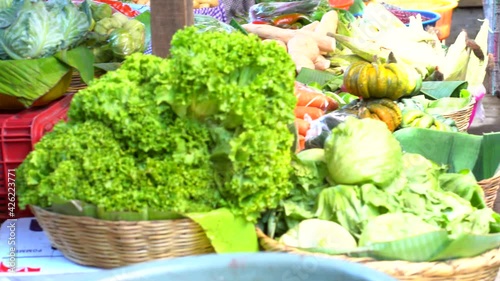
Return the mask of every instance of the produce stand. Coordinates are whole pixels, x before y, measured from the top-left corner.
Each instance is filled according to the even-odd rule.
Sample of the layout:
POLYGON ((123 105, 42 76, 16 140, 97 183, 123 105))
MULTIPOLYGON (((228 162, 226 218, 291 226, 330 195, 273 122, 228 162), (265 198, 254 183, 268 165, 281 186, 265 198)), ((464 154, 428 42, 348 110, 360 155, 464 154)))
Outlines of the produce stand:
MULTIPOLYGON (((289 128, 294 135, 293 139, 277 141, 272 144, 279 148, 286 147, 283 151, 278 149, 274 155, 267 155, 270 167, 280 167, 269 157, 288 153, 289 148, 282 143, 294 143, 291 159, 297 172, 294 184, 299 187, 290 188, 287 196, 282 195, 278 203, 268 203, 269 190, 264 190, 261 197, 251 197, 262 190, 233 201, 229 200, 208 211, 193 211, 189 212, 189 208, 169 211, 145 208, 123 211, 107 210, 100 205, 67 198, 47 197, 43 200, 29 199, 46 206, 31 205, 30 207, 38 222, 47 236, 39 238, 44 244, 43 252, 53 252, 42 258, 65 265, 62 256, 80 266, 74 266, 74 272, 84 273, 98 271, 94 268, 110 269, 153 260, 218 253, 267 251, 272 252, 283 252, 308 256, 308 258, 323 257, 357 263, 388 274, 399 280, 495 280, 500 266, 499 238, 500 226, 500 215, 490 212, 500 187, 500 171, 491 166, 496 161, 487 148, 494 138, 489 136, 466 138, 466 133, 475 112, 476 96, 466 95, 470 89, 461 80, 448 87, 448 95, 439 96, 441 91, 434 91, 432 82, 444 82, 438 80, 424 81, 420 71, 426 70, 409 68, 395 58, 392 51, 381 62, 380 57, 371 55, 355 47, 345 47, 352 43, 347 36, 340 34, 333 34, 327 30, 319 30, 325 34, 313 34, 310 30, 303 29, 278 30, 276 34, 283 31, 285 35, 267 38, 260 28, 262 24, 231 24, 237 32, 258 34, 261 39, 283 41, 288 48, 286 53, 276 44, 270 50, 290 55, 291 59, 287 59, 284 63, 287 67, 295 66, 298 74, 294 79, 295 85, 293 89, 298 102, 292 101, 285 98, 286 102, 277 102, 269 98, 269 104, 276 102, 274 109, 280 105, 295 112, 295 125, 284 124, 283 120, 293 120, 292 115, 276 117, 280 121, 271 127, 289 128), (346 89, 328 96, 323 92, 326 80, 331 79, 331 73, 321 77, 316 59, 320 57, 330 59, 325 48, 335 50, 335 45, 330 45, 331 41, 344 44, 344 50, 349 49, 354 50, 354 55, 361 57, 361 61, 354 62, 344 69, 342 84, 346 89), (369 222, 386 215, 410 214, 415 217, 413 212, 420 208, 425 210, 422 214, 432 225, 421 219, 414 222, 425 230, 416 227, 417 234, 404 236, 385 241, 376 235, 366 236, 364 230, 372 226, 369 222), (344 150, 354 156, 357 149, 345 145, 349 140, 360 149, 364 146, 370 146, 369 141, 355 143, 367 135, 375 144, 366 154, 374 153, 365 162, 349 163, 334 150, 344 145, 344 150), (323 236, 330 231, 346 238, 348 246, 336 244, 336 248, 323 246, 321 239, 316 237, 306 243, 304 238, 312 234, 306 230, 316 232, 316 236, 323 236), (269 205, 260 207, 259 219, 248 219, 257 213, 236 213, 228 208, 237 205, 243 210, 247 202, 257 199, 269 205), (436 114, 434 104, 438 104, 440 100, 455 99, 461 102, 459 107, 436 114), (317 50, 317 55, 307 56, 297 59, 297 52, 293 52, 294 39, 296 47, 308 43, 317 50), (380 88, 379 77, 389 77, 388 80, 399 81, 399 88, 394 87, 392 92, 380 88), (324 104, 314 105, 316 97, 301 106, 300 94, 324 95, 324 104), (432 149, 425 150, 431 145, 439 147, 448 142, 452 144, 447 154, 431 153, 432 149), (368 73, 376 73, 371 80, 376 83, 361 82, 356 79, 368 73), (455 217, 461 219, 460 223, 477 220, 479 222, 460 226, 453 226, 452 222, 455 217), (464 149, 465 146, 476 152, 474 161, 462 159, 469 156, 464 149), (310 140, 317 140, 327 130, 328 135, 321 140, 321 146, 311 146, 310 140), (298 114, 299 107, 305 110, 313 109, 319 112, 317 117, 311 118, 311 112, 298 114), (412 145, 407 140, 419 135, 424 136, 419 145, 412 145), (313 200, 314 206, 318 206, 314 214, 306 207, 300 204, 310 204, 309 200, 313 200), (309 127, 303 132, 297 122, 307 122, 309 127), (370 167, 367 163, 377 158, 381 164, 370 167), (302 222, 312 222, 310 229, 300 228, 302 222), (329 128, 328 117, 333 118, 335 125, 329 128), (477 233, 463 231, 460 227, 473 229, 477 233), (320 129, 311 137, 310 132, 315 130, 314 124, 320 129), (305 189, 304 194, 295 194, 301 188, 305 189), (346 142, 335 141, 331 134, 346 142), (400 197, 400 201, 391 199, 387 196, 400 197), (301 198, 296 203, 291 202, 296 196, 301 198), (488 216, 489 220, 477 219, 481 216, 488 216), (286 231, 279 232, 284 222, 286 231), (411 99, 421 92, 420 99, 411 99), (426 180, 414 184, 411 180, 422 180, 426 180), (322 191, 310 191, 320 186, 322 191), (48 251, 47 243, 55 248, 48 251), (361 175, 359 170, 366 172, 370 175, 361 175), (336 166, 329 165, 333 158, 336 166), (358 132, 351 128, 363 128, 358 132), (379 136, 373 130, 383 132, 379 136), (423 122, 429 125, 419 127, 423 122), (481 224, 481 230, 474 228, 481 224), (364 89, 358 84, 367 85, 364 89), (350 94, 341 97, 346 91, 350 94), (384 68, 387 72, 378 72, 384 68), (352 98, 347 102, 343 98, 352 98), (390 179, 384 177, 390 173, 390 179), (460 211, 452 215, 455 209, 460 211), (444 213, 437 217, 435 213, 444 213), (307 74, 308 69, 314 72, 307 74), (294 210, 289 209, 291 203, 294 210), (361 243, 365 239, 370 242, 361 243), (333 96, 338 99, 331 101, 333 96), (412 176, 411 171, 417 171, 412 176), (51 204, 45 203, 50 199, 51 204), (362 181, 358 177, 365 177, 362 181), (407 117, 412 114, 414 118, 407 117)), ((188 105, 175 100, 175 96, 185 87, 182 75, 183 67, 188 69, 194 66, 204 68, 216 62, 202 59, 200 64, 189 62, 194 53, 182 54, 179 49, 191 47, 184 36, 195 36, 188 33, 180 33, 184 28, 195 24, 192 0, 150 0, 151 16, 150 20, 152 52, 155 56, 165 59, 172 60, 171 64, 162 64, 155 58, 130 55, 128 66, 126 59, 124 64, 127 68, 122 71, 103 75, 101 79, 106 82, 89 84, 89 88, 82 84, 86 77, 83 70, 72 76, 72 84, 68 91, 70 94, 59 101, 63 108, 57 118, 44 123, 43 135, 61 120, 67 120, 67 111, 74 92, 85 89, 76 99, 68 127, 61 125, 56 128, 66 129, 69 136, 77 135, 85 130, 89 134, 88 138, 95 140, 95 145, 84 145, 90 154, 93 149, 99 149, 99 142, 103 148, 100 154, 113 153, 120 149, 115 148, 106 150, 114 144, 115 139, 122 138, 136 143, 119 152, 126 161, 137 161, 142 165, 150 165, 145 174, 136 173, 130 170, 131 178, 147 175, 151 177, 151 181, 161 181, 160 176, 150 172, 162 161, 152 156, 156 152, 154 146, 139 139, 134 139, 135 135, 126 135, 122 132, 113 136, 113 130, 119 131, 120 121, 86 109, 87 104, 92 104, 97 107, 102 103, 100 109, 109 111, 110 116, 122 109, 118 103, 104 104, 106 100, 99 100, 109 92, 117 91, 126 96, 123 102, 131 115, 127 116, 127 122, 133 123, 134 114, 141 111, 154 111, 153 107, 148 107, 148 102, 137 98, 140 91, 147 91, 152 84, 163 88, 154 94, 164 99, 155 100, 157 108, 164 108, 166 102, 176 115, 161 115, 166 123, 170 122, 169 118, 184 121, 193 119, 210 128, 216 124, 231 132, 235 127, 239 130, 259 130, 274 133, 266 128, 269 124, 248 114, 254 123, 248 122, 247 127, 240 125, 247 120, 233 112, 227 114, 238 121, 229 125, 217 119, 205 119, 211 110, 223 101, 213 104, 196 104, 199 100, 188 105), (126 78, 129 88, 119 87, 119 74, 126 78), (96 131, 103 132, 104 137, 87 129, 89 124, 96 126, 96 131), (162 79, 179 82, 179 88, 166 83, 162 79), (163 74, 162 78, 149 76, 153 70, 163 74), (143 102, 139 111, 129 100, 136 102, 143 102), (177 77, 168 74, 168 70, 180 71, 177 77), (172 45, 178 47, 177 51, 172 51, 172 45), (111 129, 103 126, 106 122, 111 129), (147 67, 154 69, 148 72, 147 67), (111 87, 117 85, 117 90, 111 87), (178 36, 175 41, 174 35, 178 36)), ((23 178, 21 184, 26 192, 26 186, 34 187, 42 184, 28 180, 28 175, 35 175, 36 180, 43 181, 34 167, 39 167, 42 172, 51 169, 38 163, 36 157, 53 159, 41 153, 35 157, 27 159, 21 170, 23 178)), ((209 88, 222 84, 226 80, 206 80, 206 85, 200 86, 192 76, 187 84, 208 96, 215 91, 209 88), (202 88, 210 83, 207 89, 202 88)), ((268 84, 264 88, 272 95, 279 96, 282 89, 292 84, 266 78, 268 84)), ((237 68, 227 72, 227 76, 243 73, 239 79, 238 89, 248 87, 244 79, 256 74, 244 66, 242 70, 237 68)), ((185 151, 187 161, 179 162, 181 170, 198 160, 199 155, 191 154, 185 151)), ((60 148, 54 147, 54 161, 68 164, 66 160, 81 157, 75 154, 57 159, 60 148)), ((194 131, 202 135, 206 132, 186 122, 185 137, 189 138, 194 131)), ((266 66, 267 61, 253 60, 240 49, 242 60, 266 66)), ((20 219, 18 227, 29 228, 33 233, 33 221, 28 219, 20 219)), ((182 147, 190 142, 180 138, 170 145, 182 147)), ((121 174, 109 164, 109 157, 103 167, 112 173, 121 174)), ((5 263, 10 261, 10 257, 5 257, 1 269, 5 271, 13 271, 5 263)), ((1 239, 13 234, 3 226, 0 235, 1 239)), ((240 157, 245 157, 245 153, 239 152, 228 158, 235 162, 240 157)), ((43 145, 52 142, 49 136, 35 150, 43 151, 43 145)), ((100 164, 96 162, 86 162, 81 167, 93 171, 89 166, 100 164)), ((36 140, 31 140, 27 153, 33 149, 34 144, 42 137, 37 135, 36 140)), ((24 160, 20 158, 7 164, 17 167, 24 160)), ((218 41, 211 37, 201 37, 212 43, 221 41, 224 37, 218 37, 218 41)), ((247 41, 256 48, 261 48, 262 42, 258 41, 247 41)), ((4 180, 8 181, 11 166, 3 164, 7 171, 4 180)), ((237 186, 248 180, 240 175, 239 181, 233 184, 237 186)), ((468 61, 474 61, 472 51, 468 49, 468 61)), ((56 130, 51 135, 54 139, 63 135, 56 130)), ((262 177, 269 176, 269 171, 258 171, 262 177)), ((380 220, 382 227, 381 234, 389 226, 380 220)), ((231 91, 234 81, 229 80, 227 90, 231 91)), ((287 82, 292 81, 291 77, 283 75, 282 79, 287 82)), ((140 197, 139 193, 128 193, 129 197, 140 197)), ((71 142, 65 142, 69 149, 75 148, 71 142)), ((178 154, 166 155, 175 161, 178 154)), ((25 272, 30 272, 29 265, 21 269, 25 272)), ((244 40, 249 37, 234 37, 235 40, 244 40)), ((214 71, 219 71, 224 67, 216 65, 214 71)), ((432 75, 440 75, 437 66, 432 75)), ((7 220, 8 224, 16 224, 16 220, 7 220)), ((260 147, 262 154, 269 153, 264 148, 260 147)), ((251 96, 254 92, 248 91, 243 94, 251 96)), ((0 249, 9 250, 5 245, 1 245, 0 249)), ((403 230, 395 226, 397 234, 403 230)), ((103 199, 99 204, 110 204, 103 199)), ((213 175, 222 171, 213 169, 213 175)), ((155 121, 143 125, 159 124, 155 121)), ((216 135, 222 139, 229 135, 216 135)), ((54 274, 67 274, 60 270, 54 274)), ((110 94, 108 98, 120 99, 110 94)), ((41 269, 31 268, 32 273, 41 269)), ((202 158, 207 162, 214 158, 202 158)), ((492 93, 496 93, 494 82, 492 93)), ((115 186, 109 181, 109 188, 115 186)), ((267 71, 265 66, 259 71, 267 71)), ((226 192, 234 194, 234 189, 226 192)), ((152 127, 160 130, 165 127, 152 127)), ((228 180, 221 176, 220 181, 228 180)), ((220 200, 215 197, 207 200, 220 200)), ((275 197, 279 191, 273 191, 275 197)), ((184 199, 179 195, 179 202, 184 199)), ((326 67, 320 71, 327 72, 326 67)), ((116 166, 122 165, 118 160, 116 166)), ((253 157, 246 156, 248 161, 253 157)), ((276 60, 276 64, 284 61, 276 60)), ((224 149, 221 154, 228 153, 224 149)), ((241 110, 246 108, 241 104, 241 110)), ((168 124, 175 129, 174 124, 168 124)), ((284 183, 283 188, 289 188, 284 183)), ((369 17, 368 11, 364 16, 369 17)), ((170 183, 162 182, 166 186, 170 183)), ((169 197, 170 202, 175 201, 169 197)), ((283 172, 273 171, 278 174, 283 172)))

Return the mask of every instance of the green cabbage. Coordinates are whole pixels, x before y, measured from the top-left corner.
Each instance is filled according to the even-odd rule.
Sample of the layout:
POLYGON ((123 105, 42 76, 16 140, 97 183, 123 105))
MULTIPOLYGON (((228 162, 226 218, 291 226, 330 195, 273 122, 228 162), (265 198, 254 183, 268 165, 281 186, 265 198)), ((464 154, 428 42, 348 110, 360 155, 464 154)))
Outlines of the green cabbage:
POLYGON ((337 184, 357 185, 367 183, 372 183, 380 187, 387 187, 399 175, 402 169, 403 162, 402 158, 403 154, 399 143, 388 129, 384 123, 376 120, 368 119, 347 118, 345 122, 333 129, 331 136, 325 141, 325 159, 327 163, 329 174, 329 180, 337 184))
POLYGON ((61 26, 63 39, 60 49, 65 49, 72 48, 80 44, 83 39, 85 34, 89 30, 91 23, 85 12, 81 10, 76 6, 72 4, 71 0, 64 0, 63 2, 55 6, 52 11, 57 13, 59 15, 55 18, 61 26))
POLYGON ((92 16, 95 21, 97 22, 105 18, 109 18, 112 16, 113 12, 112 7, 107 4, 96 4, 92 3, 90 7, 92 12, 92 16))
POLYGON ((63 40, 63 34, 57 20, 57 15, 49 12, 46 7, 43 1, 32 2, 28 0, 25 0, 22 8, 19 12, 18 16, 14 22, 4 32, 2 38, 0 38, 0 45, 9 56, 13 59, 38 58, 51 56, 57 52, 63 40))
POLYGON ((11 25, 15 20, 19 11, 21 8, 23 3, 22 0, 11 1, 0 0, 0 29, 4 29, 11 25))
POLYGON ((12 5, 14 1, 15 0, 0 0, 0 10, 6 9, 12 6, 12 5))
POLYGON ((70 0, 64 0, 45 2, 42 0, 24 0, 20 9, 16 14, 18 14, 9 26, 7 22, 2 25, 8 25, 0 35, 0 49, 12 59, 34 59, 48 57, 52 56, 59 51, 74 47, 79 44, 86 34, 90 26, 90 22, 86 14, 78 9, 70 0))

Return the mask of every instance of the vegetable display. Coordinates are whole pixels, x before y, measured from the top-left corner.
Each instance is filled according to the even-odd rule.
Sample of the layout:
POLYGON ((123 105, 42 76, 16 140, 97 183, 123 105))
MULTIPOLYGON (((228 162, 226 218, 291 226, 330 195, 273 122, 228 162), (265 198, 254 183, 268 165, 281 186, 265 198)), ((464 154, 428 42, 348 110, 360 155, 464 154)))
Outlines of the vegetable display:
MULTIPOLYGON (((499 216, 490 209, 485 207, 483 191, 470 172, 448 173, 448 167, 438 165, 418 154, 404 153, 394 135, 379 122, 371 119, 350 118, 333 129, 323 149, 318 148, 301 151, 294 161, 295 187, 275 212, 263 217, 261 226, 270 236, 279 237, 280 242, 306 251, 333 254, 351 254, 355 256, 366 256, 381 259, 403 259, 411 261, 424 261, 454 258, 453 252, 443 256, 438 253, 444 249, 441 243, 472 235, 497 235, 499 216), (314 235, 306 234, 300 237, 305 224, 314 229, 330 227, 331 231, 314 235), (397 252, 391 252, 380 243, 394 243, 400 247, 397 252), (325 222, 334 222, 343 228, 329 226, 325 222), (346 230, 355 238, 356 243, 351 242, 346 230), (435 245, 428 244, 429 239, 436 239, 435 245), (427 247, 425 251, 419 251, 421 247, 427 247), (349 250, 343 245, 351 245, 349 250), (323 244, 319 243, 320 236, 323 244)), ((488 242, 488 246, 481 246, 483 251, 496 247, 499 242, 488 242)))
POLYGON ((126 16, 120 13, 113 13, 111 6, 107 4, 92 4, 91 7, 94 24, 90 38, 85 44, 91 48, 94 54, 96 63, 121 62, 128 56, 135 53, 143 53, 146 47, 146 28, 144 24, 135 19, 130 19, 126 16))
MULTIPOLYGON (((456 126, 454 113, 471 107, 473 99, 468 82, 477 86, 479 79, 461 67, 469 62, 483 76, 485 57, 481 50, 487 21, 478 37, 479 45, 456 42, 446 49, 433 33, 423 30, 421 16, 409 16, 407 26, 394 11, 377 2, 366 6, 362 17, 355 17, 347 11, 331 8, 325 0, 262 2, 253 6, 244 24, 224 24, 209 16, 195 15, 194 25, 178 31, 171 41, 170 56, 166 59, 144 54, 149 28, 146 22, 117 12, 107 0, 77 6, 66 0, 0 0, 0 62, 37 60, 40 68, 47 62, 62 61, 67 65, 45 70, 51 83, 71 77, 77 54, 84 51, 98 64, 112 63, 121 67, 102 76, 74 95, 68 114, 68 121, 59 123, 36 146, 16 171, 20 208, 32 205, 48 208, 78 201, 87 215, 102 219, 116 218, 129 213, 146 220, 168 219, 225 208, 248 224, 253 234, 253 223, 280 243, 308 252, 415 262, 445 260, 477 254, 500 246, 500 216, 487 206, 483 190, 469 167, 463 170, 409 151, 397 137, 399 133, 417 127, 428 133, 466 136, 456 126), (456 252, 450 247, 462 239, 472 242, 462 247, 476 250, 456 252)), ((31 75, 36 72, 5 64, 0 80, 31 75)), ((218 1, 194 0, 195 9, 215 6, 218 1)), ((34 97, 18 95, 22 103, 31 104, 34 97)), ((0 83, 0 92, 13 92, 11 88, 0 83)), ((78 69, 90 81, 94 73, 78 69)), ((15 89, 28 94, 30 84, 15 89)))
POLYGON ((237 215, 243 215, 248 221, 254 221, 263 209, 276 206, 291 188, 293 135, 287 127, 295 121, 293 113, 297 100, 293 93, 295 76, 293 62, 279 46, 262 44, 256 36, 247 36, 239 33, 201 32, 195 27, 190 27, 176 33, 172 41, 171 58, 164 60, 150 55, 136 54, 129 57, 117 71, 109 72, 74 96, 69 113, 69 122, 56 125, 55 129, 40 141, 17 171, 20 207, 30 204, 47 207, 61 200, 79 200, 96 206, 104 211, 149 213, 162 212, 201 212, 227 206, 237 215))
POLYGON ((82 42, 91 25, 90 13, 86 2, 79 7, 75 5, 69 0, 50 1, 34 0, 13 0, 10 5, 5 8, 0 10, 1 15, 7 14, 11 16, 3 18, 0 27, 0 59, 12 59, 16 60, 25 59, 33 59, 50 57, 62 50, 73 48, 82 42))

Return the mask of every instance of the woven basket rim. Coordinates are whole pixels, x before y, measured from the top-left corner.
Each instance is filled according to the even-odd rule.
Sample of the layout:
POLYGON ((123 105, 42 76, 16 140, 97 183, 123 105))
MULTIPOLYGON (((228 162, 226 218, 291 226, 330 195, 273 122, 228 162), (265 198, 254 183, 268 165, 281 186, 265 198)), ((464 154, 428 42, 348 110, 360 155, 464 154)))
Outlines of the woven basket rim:
POLYGON ((474 98, 471 98, 471 100, 469 103, 469 104, 462 108, 454 111, 452 111, 445 113, 441 114, 445 117, 454 115, 458 115, 466 113, 468 113, 469 109, 472 113, 472 110, 476 102, 474 98))
POLYGON ((370 258, 355 258, 344 255, 336 255, 336 256, 320 253, 314 253, 303 251, 293 247, 287 246, 269 237, 260 229, 256 226, 256 230, 260 245, 266 251, 274 251, 287 252, 295 254, 316 256, 321 257, 326 257, 360 263, 379 270, 387 272, 394 272, 396 267, 398 271, 404 272, 407 271, 418 274, 417 268, 422 272, 430 271, 434 277, 446 276, 450 276, 449 271, 441 272, 438 270, 431 269, 442 266, 451 266, 455 269, 454 274, 457 275, 494 267, 500 267, 500 248, 490 250, 478 256, 467 258, 454 259, 446 261, 426 262, 413 262, 397 260, 377 260, 370 258))
POLYGON ((33 214, 37 215, 37 212, 44 212, 49 213, 53 216, 63 219, 72 220, 80 222, 91 223, 105 225, 110 225, 114 226, 116 225, 135 224, 133 225, 146 223, 148 224, 155 223, 159 223, 167 221, 180 220, 186 220, 193 221, 189 218, 166 219, 164 220, 140 220, 136 221, 118 220, 108 220, 96 218, 88 216, 82 216, 68 215, 55 212, 51 210, 48 210, 39 206, 33 206, 32 205, 28 206, 32 209, 33 214))

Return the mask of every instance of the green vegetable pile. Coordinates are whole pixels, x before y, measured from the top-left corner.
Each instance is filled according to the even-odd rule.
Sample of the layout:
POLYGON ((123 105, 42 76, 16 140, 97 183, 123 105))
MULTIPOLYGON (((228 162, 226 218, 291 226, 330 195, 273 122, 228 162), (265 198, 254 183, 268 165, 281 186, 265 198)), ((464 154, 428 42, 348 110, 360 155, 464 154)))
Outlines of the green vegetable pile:
POLYGON ((289 197, 282 201, 281 206, 274 213, 263 218, 268 234, 281 235, 290 229, 295 229, 300 222, 310 219, 320 219, 337 223, 346 229, 358 240, 359 246, 368 246, 374 243, 394 241, 411 237, 428 232, 444 230, 450 239, 456 239, 464 235, 484 235, 498 232, 499 216, 486 206, 483 191, 470 171, 447 173, 447 167, 437 165, 419 154, 404 153, 395 137, 385 128, 383 123, 368 119, 349 118, 344 122, 337 126, 327 140, 324 149, 319 148, 301 151, 294 162, 296 184, 289 197))
POLYGON ((126 16, 120 13, 113 13, 112 8, 106 4, 91 4, 92 17, 94 25, 89 36, 89 40, 86 43, 92 50, 94 54, 96 63, 119 62, 123 61, 125 57, 135 53, 143 53, 146 47, 146 28, 143 23, 135 19, 130 19, 126 16))
POLYGON ((56 125, 55 130, 44 137, 17 170, 17 184, 20 208, 29 204, 47 207, 61 200, 80 200, 107 211, 140 212, 149 211, 186 213, 207 211, 227 206, 237 215, 243 215, 248 221, 254 221, 263 209, 275 206, 292 188, 291 178, 294 135, 288 129, 288 124, 293 124, 296 99, 294 93, 294 64, 283 49, 271 44, 262 44, 259 38, 238 33, 201 32, 195 27, 188 27, 176 33, 171 43, 171 57, 165 60, 151 55, 135 54, 127 58, 117 71, 109 72, 75 95, 69 111, 69 122, 56 125))
POLYGON ((37 0, 0 0, 0 59, 7 60, 33 59, 50 57, 62 50, 66 50, 77 46, 82 43, 91 25, 91 13, 88 3, 84 2, 79 8, 69 0, 53 0, 49 1, 37 0))

